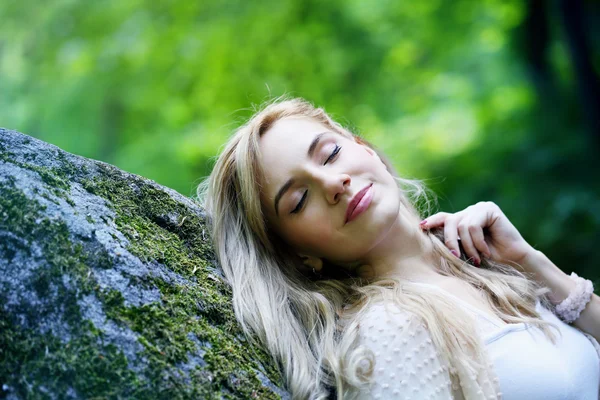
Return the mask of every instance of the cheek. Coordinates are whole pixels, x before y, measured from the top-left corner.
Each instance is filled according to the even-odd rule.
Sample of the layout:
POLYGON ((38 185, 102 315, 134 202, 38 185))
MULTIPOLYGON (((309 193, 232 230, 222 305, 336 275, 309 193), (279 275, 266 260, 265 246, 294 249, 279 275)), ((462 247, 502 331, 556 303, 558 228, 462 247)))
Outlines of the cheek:
POLYGON ((283 235, 287 242, 294 247, 301 249, 323 253, 332 243, 334 239, 334 231, 331 225, 327 224, 323 218, 316 218, 313 220, 304 220, 300 222, 287 224, 283 229, 283 235))

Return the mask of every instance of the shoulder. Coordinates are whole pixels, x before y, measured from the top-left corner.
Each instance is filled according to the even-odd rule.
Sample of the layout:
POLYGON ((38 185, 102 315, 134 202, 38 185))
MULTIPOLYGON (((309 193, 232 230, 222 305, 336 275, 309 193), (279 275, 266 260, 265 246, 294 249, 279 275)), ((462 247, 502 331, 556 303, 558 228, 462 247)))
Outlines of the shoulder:
POLYGON ((437 395, 449 396, 452 390, 447 364, 439 354, 425 325, 417 315, 402 308, 393 303, 379 303, 368 306, 359 323, 359 342, 374 353, 375 363, 373 371, 373 385, 370 391, 374 398, 385 398, 401 393, 408 393, 418 398, 430 396, 438 399, 437 395))
POLYGON ((359 322, 359 331, 362 336, 381 336, 381 333, 392 332, 396 333, 402 331, 412 330, 421 327, 426 327, 420 322, 420 318, 415 314, 403 308, 392 302, 378 302, 368 306, 359 322))
POLYGON ((415 353, 416 348, 433 350, 434 346, 429 332, 425 325, 416 314, 400 307, 393 302, 379 302, 368 307, 359 322, 359 340, 374 351, 377 358, 377 352, 383 353, 389 351, 388 358, 402 354, 406 361, 417 355, 408 353, 415 353))

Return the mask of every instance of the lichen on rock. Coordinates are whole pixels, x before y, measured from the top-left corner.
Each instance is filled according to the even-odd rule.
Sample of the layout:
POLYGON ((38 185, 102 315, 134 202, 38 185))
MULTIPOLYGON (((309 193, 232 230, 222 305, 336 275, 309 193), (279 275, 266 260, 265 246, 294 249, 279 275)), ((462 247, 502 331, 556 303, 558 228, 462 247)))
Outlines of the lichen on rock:
POLYGON ((144 178, 122 171, 111 165, 66 153, 56 147, 14 131, 0 129, 0 398, 98 399, 127 398, 152 399, 232 399, 245 398, 274 399, 291 397, 282 388, 281 378, 268 355, 261 349, 246 341, 236 321, 231 304, 231 293, 218 267, 210 244, 205 212, 193 200, 144 178))

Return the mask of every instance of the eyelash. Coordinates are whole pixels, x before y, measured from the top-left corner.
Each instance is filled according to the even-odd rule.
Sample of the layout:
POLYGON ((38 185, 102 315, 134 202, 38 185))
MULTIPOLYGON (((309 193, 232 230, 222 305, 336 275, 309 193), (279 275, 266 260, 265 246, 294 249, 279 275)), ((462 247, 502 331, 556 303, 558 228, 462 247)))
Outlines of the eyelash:
MULTIPOLYGON (((335 148, 331 154, 324 163, 323 165, 325 165, 329 162, 333 160, 339 153, 342 147, 335 144, 335 148)), ((297 213, 300 211, 304 203, 307 196, 307 190, 306 190, 303 195, 301 199, 295 208, 291 212, 292 214, 297 213)))

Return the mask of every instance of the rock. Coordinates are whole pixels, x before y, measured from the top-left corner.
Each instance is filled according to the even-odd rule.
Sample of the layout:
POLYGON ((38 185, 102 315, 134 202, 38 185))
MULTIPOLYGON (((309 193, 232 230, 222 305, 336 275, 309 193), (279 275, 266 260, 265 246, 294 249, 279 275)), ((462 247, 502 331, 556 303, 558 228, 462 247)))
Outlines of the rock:
POLYGON ((263 350, 246 341, 236 321, 231 304, 231 292, 218 267, 209 240, 204 211, 193 200, 147 179, 124 172, 111 165, 67 153, 54 146, 14 131, 0 129, 0 398, 97 399, 186 399, 291 398, 282 388, 282 380, 270 358, 263 350))

